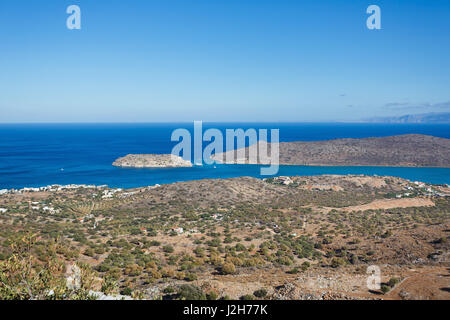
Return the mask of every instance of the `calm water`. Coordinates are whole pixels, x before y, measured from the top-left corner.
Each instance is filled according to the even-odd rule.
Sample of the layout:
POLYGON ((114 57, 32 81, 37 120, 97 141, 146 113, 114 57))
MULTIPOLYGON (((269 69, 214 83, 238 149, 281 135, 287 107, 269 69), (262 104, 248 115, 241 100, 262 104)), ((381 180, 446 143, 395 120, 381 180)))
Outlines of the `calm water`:
MULTIPOLYGON (((57 184, 106 184, 112 187, 121 187, 126 188, 206 178, 225 178, 241 176, 250 176, 259 177, 259 165, 224 165, 183 168, 159 169, 125 169, 113 167, 111 163, 118 157, 131 153, 170 153, 174 143, 170 142, 171 132, 177 128, 185 128, 192 131, 193 123, 170 124, 0 124, 0 188, 16 188, 57 184)), ((427 134, 450 139, 450 125, 347 124, 261 123, 213 124, 204 124, 204 130, 212 127, 224 130, 228 128, 280 128, 280 141, 317 140, 324 140, 340 138, 358 138, 413 133, 427 134)), ((281 166, 279 175, 353 174, 388 175, 434 183, 450 183, 450 168, 394 168, 372 167, 325 167, 281 166)))

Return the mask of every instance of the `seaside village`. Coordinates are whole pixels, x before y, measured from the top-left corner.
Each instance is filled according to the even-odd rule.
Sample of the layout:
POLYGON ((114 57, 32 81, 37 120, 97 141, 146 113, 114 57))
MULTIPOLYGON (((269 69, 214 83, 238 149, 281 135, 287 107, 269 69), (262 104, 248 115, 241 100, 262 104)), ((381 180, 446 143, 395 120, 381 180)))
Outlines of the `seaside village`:
MULTIPOLYGON (((121 188, 110 188, 106 185, 102 185, 98 186, 94 185, 77 185, 73 184, 69 185, 58 185, 52 185, 41 187, 27 187, 20 189, 0 189, 0 195, 16 195, 33 193, 46 192, 54 193, 58 192, 82 190, 86 190, 97 191, 92 194, 92 198, 98 198, 102 200, 110 200, 114 198, 127 198, 137 193, 158 188, 160 185, 158 184, 144 188, 141 188, 136 191, 126 191, 121 188)), ((38 201, 29 201, 29 209, 35 211, 40 211, 51 214, 59 213, 61 211, 55 208, 50 205, 42 203, 38 201)), ((5 213, 9 210, 6 208, 0 208, 0 214, 5 213)))
MULTIPOLYGON (((121 188, 108 188, 108 185, 102 185, 98 186, 94 185, 77 185, 73 184, 69 185, 58 185, 54 184, 56 185, 52 185, 41 187, 27 187, 20 189, 0 189, 0 195, 9 194, 19 194, 37 192, 53 192, 83 189, 99 190, 103 190, 102 199, 106 199, 111 198, 116 194, 120 197, 127 197, 137 192, 126 192, 121 188)), ((161 186, 157 183, 156 185, 147 187, 147 190, 155 189, 161 186)))

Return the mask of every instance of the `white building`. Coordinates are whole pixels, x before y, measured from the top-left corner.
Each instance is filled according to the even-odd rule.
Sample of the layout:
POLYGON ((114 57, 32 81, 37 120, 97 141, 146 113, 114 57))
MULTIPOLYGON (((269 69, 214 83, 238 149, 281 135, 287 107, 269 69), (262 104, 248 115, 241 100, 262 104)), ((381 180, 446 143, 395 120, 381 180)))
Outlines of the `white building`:
POLYGON ((179 227, 174 227, 173 229, 172 227, 172 231, 177 233, 178 234, 182 234, 184 232, 183 228, 179 227))
POLYGON ((53 213, 51 214, 59 212, 59 210, 56 210, 52 207, 45 206, 44 208, 43 206, 43 211, 46 212, 53 213))
POLYGON ((289 177, 285 176, 281 176, 276 179, 276 180, 280 182, 281 184, 285 185, 289 185, 293 183, 292 179, 289 177))
POLYGON ((113 196, 114 192, 108 190, 104 190, 103 192, 102 199, 108 199, 113 198, 113 196))

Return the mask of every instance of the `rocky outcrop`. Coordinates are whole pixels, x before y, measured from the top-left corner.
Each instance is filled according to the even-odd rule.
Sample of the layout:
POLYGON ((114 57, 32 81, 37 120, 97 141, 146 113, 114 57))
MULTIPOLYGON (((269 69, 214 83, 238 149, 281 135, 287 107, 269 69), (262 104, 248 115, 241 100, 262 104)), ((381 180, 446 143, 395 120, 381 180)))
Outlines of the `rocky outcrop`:
POLYGON ((170 154, 130 154, 126 156, 119 158, 113 162, 113 166, 121 167, 138 168, 156 168, 179 167, 192 167, 192 163, 183 159, 181 157, 170 154))

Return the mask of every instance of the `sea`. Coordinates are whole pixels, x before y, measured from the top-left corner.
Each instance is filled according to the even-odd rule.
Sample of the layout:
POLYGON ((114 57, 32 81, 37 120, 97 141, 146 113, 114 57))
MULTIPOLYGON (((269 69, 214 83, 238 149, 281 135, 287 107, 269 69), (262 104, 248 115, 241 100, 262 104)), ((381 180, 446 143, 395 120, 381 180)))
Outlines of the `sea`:
MULTIPOLYGON (((37 187, 55 184, 63 185, 74 184, 107 185, 112 188, 130 188, 200 179, 209 179, 248 176, 262 178, 259 165, 205 165, 185 168, 137 169, 113 167, 112 162, 119 157, 129 154, 170 153, 176 142, 171 141, 172 132, 176 129, 183 128, 193 132, 194 123, 85 123, 55 124, 0 124, 0 189, 17 189, 25 187, 37 187)), ((297 141, 314 141, 347 138, 379 137, 411 133, 431 135, 450 139, 450 124, 378 124, 356 123, 203 123, 203 129, 216 128, 222 131, 224 135, 226 129, 279 129, 279 138, 281 142, 297 141)), ((365 167, 353 167, 281 166, 277 175, 300 176, 331 174, 358 174, 401 177, 414 181, 419 181, 436 184, 450 184, 450 168, 365 167)))

